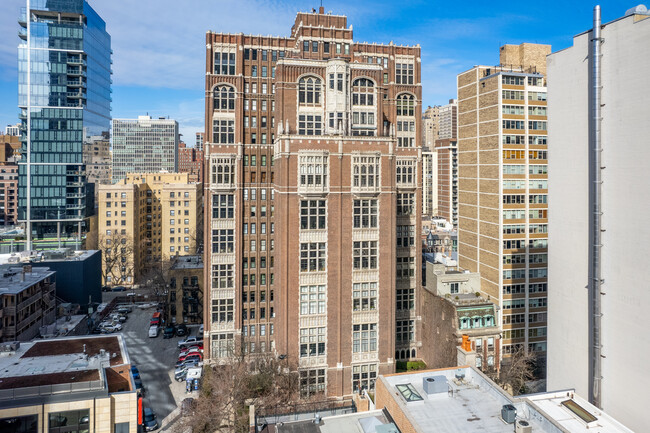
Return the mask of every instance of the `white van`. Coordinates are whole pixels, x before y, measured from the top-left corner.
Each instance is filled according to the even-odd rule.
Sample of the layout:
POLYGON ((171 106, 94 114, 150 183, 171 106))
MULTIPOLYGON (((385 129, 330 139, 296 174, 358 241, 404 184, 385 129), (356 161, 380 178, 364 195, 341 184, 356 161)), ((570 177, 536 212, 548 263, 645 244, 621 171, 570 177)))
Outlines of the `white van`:
POLYGON ((154 338, 158 336, 158 326, 154 326, 156 325, 150 327, 148 335, 150 338, 154 338))

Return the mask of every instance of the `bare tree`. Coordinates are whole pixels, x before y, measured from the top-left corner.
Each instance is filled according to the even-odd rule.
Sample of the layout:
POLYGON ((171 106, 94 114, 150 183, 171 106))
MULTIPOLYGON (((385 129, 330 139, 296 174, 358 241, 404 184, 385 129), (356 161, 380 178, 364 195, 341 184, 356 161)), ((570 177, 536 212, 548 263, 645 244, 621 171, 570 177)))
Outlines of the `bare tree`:
POLYGON ((270 354, 257 354, 253 356, 236 356, 229 364, 205 367, 200 396, 195 401, 192 415, 183 419, 185 427, 189 427, 193 433, 234 432, 249 432, 248 406, 265 407, 286 405, 298 399, 298 377, 286 360, 281 360, 270 354))
POLYGON ((102 251, 102 276, 104 283, 119 284, 123 283, 134 282, 136 277, 134 274, 134 248, 133 239, 128 235, 119 234, 116 230, 106 234, 99 234, 98 249, 102 251))
POLYGON ((511 356, 503 361, 498 377, 495 378, 497 383, 505 388, 509 388, 514 396, 528 392, 525 384, 535 378, 534 374, 536 358, 534 354, 525 350, 524 346, 519 346, 511 356))

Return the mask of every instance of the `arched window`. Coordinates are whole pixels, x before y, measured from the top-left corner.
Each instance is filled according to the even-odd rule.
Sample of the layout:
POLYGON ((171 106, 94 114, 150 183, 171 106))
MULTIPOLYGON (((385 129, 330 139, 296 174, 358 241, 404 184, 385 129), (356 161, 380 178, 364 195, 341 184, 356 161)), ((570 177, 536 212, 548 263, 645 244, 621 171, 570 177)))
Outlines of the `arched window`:
POLYGON ((485 317, 484 315, 485 326, 487 327, 494 326, 494 317, 491 315, 486 315, 485 317))
POLYGON ((314 77, 302 77, 299 82, 299 105, 320 105, 321 83, 321 79, 314 77))
POLYGON ((214 88, 213 95, 214 109, 221 111, 234 111, 235 107, 235 91, 232 86, 224 85, 219 85, 214 88))
POLYGON ((466 329, 470 327, 469 324, 469 318, 465 317, 461 319, 461 329, 466 329))
POLYGON ((416 349, 413 348, 411 351, 411 358, 415 358, 416 356, 416 349))
POLYGON ((414 96, 409 94, 401 94, 397 96, 397 116, 414 116, 414 112, 415 102, 414 96))
POLYGON ((359 78, 353 82, 352 106, 353 105, 370 106, 374 105, 374 83, 370 80, 366 78, 359 78))

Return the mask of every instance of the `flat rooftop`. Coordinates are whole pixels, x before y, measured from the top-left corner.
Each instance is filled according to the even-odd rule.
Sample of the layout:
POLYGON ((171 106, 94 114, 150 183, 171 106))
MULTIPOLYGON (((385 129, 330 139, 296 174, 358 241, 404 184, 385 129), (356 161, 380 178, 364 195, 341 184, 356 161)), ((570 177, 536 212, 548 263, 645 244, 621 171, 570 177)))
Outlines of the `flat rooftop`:
POLYGON ((40 263, 46 263, 49 261, 82 261, 88 259, 94 254, 98 252, 98 250, 75 250, 64 248, 45 251, 32 250, 10 253, 0 254, 0 265, 4 265, 9 264, 16 265, 24 263, 28 264, 31 263, 37 265, 40 263))
POLYGON ((286 422, 272 426, 277 433, 382 433, 382 428, 388 428, 392 425, 382 410, 372 410, 374 411, 360 412, 335 416, 323 417, 319 423, 314 423, 314 419, 303 420, 292 422, 286 422), (378 429, 377 426, 385 426, 378 429))
POLYGON ((55 272, 46 267, 32 267, 32 271, 23 273, 23 269, 22 265, 17 267, 12 267, 0 270, 0 295, 6 295, 4 294, 14 295, 19 293, 47 278, 55 274, 55 272))
POLYGON ((7 390, 19 388, 38 387, 50 385, 75 384, 79 382, 103 381, 103 369, 129 363, 128 355, 121 335, 98 336, 70 337, 35 341, 28 343, 21 343, 19 348, 14 351, 8 350, 7 343, 1 347, 5 350, 0 351, 0 390, 7 390))
MULTIPOLYGON (((393 411, 401 411, 418 433, 469 433, 473 432, 488 433, 512 433, 516 425, 506 423, 501 416, 503 405, 512 405, 516 410, 516 421, 531 427, 530 433, 588 433, 631 433, 631 431, 575 394, 572 390, 515 397, 509 395, 482 373, 471 367, 456 368, 380 376, 378 380, 389 392, 385 398, 395 400, 389 412, 393 419, 399 419, 393 411)), ((378 407, 388 406, 388 403, 377 400, 378 407)))
POLYGON ((174 257, 174 261, 169 269, 175 270, 182 269, 203 269, 204 265, 202 261, 202 256, 198 255, 187 255, 185 256, 180 256, 174 257))

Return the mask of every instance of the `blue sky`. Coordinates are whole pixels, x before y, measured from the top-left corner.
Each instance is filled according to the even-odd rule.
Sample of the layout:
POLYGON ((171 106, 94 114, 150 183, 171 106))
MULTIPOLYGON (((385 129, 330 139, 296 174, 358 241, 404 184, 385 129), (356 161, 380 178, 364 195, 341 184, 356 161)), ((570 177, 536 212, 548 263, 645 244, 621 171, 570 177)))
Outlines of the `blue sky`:
MULTIPOLYGON (((205 31, 288 36, 297 11, 308 11, 320 5, 319 0, 301 1, 269 0, 90 0, 91 4, 107 23, 114 51, 113 118, 131 118, 148 113, 153 116, 169 116, 179 121, 181 132, 189 145, 194 143, 194 132, 203 130, 204 100, 205 31)), ((488 2, 479 1, 400 0, 353 1, 323 0, 324 10, 348 16, 348 25, 353 25, 354 40, 414 45, 419 43, 422 47, 423 105, 443 104, 456 95, 456 74, 478 64, 498 64, 498 46, 526 42, 551 44, 554 51, 571 46, 573 36, 591 27, 593 1, 488 2)), ((0 126, 17 122, 17 77, 18 13, 25 0, 2 0, 0 19, 0 126)), ((604 23, 623 16, 626 10, 636 5, 640 0, 620 1, 601 1, 604 23)))

